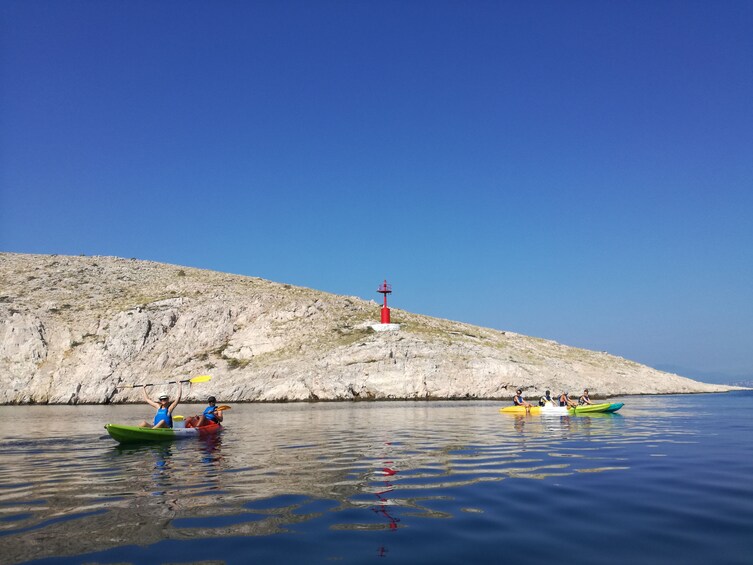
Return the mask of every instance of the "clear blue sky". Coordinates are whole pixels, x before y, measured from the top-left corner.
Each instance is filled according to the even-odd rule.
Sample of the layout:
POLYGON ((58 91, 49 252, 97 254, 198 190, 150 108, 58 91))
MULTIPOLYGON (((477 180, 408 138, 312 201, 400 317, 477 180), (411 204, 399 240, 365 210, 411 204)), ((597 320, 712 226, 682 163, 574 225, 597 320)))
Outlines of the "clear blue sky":
POLYGON ((117 255, 225 271, 377 300, 376 287, 386 277, 394 286, 391 305, 415 312, 553 339, 566 344, 607 351, 655 366, 675 365, 697 372, 753 374, 753 2, 746 0, 704 1, 309 1, 66 1, 2 0, 0 4, 0 250, 13 252, 117 255))

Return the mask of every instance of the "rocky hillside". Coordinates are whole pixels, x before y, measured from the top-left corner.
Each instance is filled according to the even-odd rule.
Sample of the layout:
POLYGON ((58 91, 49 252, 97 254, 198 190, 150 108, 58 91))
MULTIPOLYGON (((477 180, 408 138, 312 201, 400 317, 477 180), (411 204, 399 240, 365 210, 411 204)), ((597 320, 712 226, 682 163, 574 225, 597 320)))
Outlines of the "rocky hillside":
POLYGON ((375 332, 368 326, 379 321, 379 307, 375 302, 271 282, 256 278, 122 258, 0 254, 0 259, 0 403, 100 403, 140 401, 139 390, 119 389, 117 385, 166 381, 206 374, 213 375, 209 383, 194 386, 187 398, 199 400, 212 393, 222 401, 246 401, 463 398, 510 398, 516 387, 524 387, 529 398, 549 389, 576 393, 588 386, 594 397, 628 394, 726 391, 733 387, 700 383, 604 353, 568 347, 551 341, 393 310, 393 321, 403 324, 399 332, 375 332))

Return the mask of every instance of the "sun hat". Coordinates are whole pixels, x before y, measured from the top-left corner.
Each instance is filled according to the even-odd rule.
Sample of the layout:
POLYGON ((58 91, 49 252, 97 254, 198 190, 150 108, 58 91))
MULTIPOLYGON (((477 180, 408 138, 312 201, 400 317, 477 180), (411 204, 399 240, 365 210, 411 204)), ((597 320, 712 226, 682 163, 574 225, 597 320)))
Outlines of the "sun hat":
POLYGON ((160 400, 168 400, 169 398, 170 397, 166 394, 162 394, 157 398, 160 400))

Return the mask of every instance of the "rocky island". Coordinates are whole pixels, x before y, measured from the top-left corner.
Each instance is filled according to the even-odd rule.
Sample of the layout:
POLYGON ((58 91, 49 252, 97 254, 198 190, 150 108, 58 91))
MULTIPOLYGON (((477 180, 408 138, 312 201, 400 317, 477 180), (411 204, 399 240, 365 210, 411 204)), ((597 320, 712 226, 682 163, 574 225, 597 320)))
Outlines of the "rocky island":
POLYGON ((723 392, 737 387, 702 383, 608 354, 570 347, 548 340, 420 315, 393 308, 392 321, 400 324, 400 331, 376 332, 370 326, 379 321, 379 307, 375 302, 244 276, 125 258, 0 253, 0 404, 39 403, 64 404, 139 402, 139 390, 117 388, 125 384, 156 383, 210 373, 212 382, 187 392, 187 400, 201 400, 210 392, 222 401, 302 401, 404 399, 508 399, 521 386, 531 398, 546 390, 578 392, 587 386, 594 397, 638 394, 723 392))

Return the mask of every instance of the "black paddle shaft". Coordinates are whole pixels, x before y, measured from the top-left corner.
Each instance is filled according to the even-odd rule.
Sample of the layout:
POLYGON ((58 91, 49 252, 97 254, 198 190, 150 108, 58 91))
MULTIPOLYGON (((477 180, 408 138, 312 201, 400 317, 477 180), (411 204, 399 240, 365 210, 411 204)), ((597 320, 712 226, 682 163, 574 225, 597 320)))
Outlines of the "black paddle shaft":
MULTIPOLYGON (((116 388, 131 388, 148 387, 157 386, 151 383, 146 384, 128 385, 117 386, 116 388)), ((176 384, 180 383, 191 382, 191 379, 184 379, 186 380, 175 381, 171 381, 163 383, 156 383, 159 384, 176 384)))

